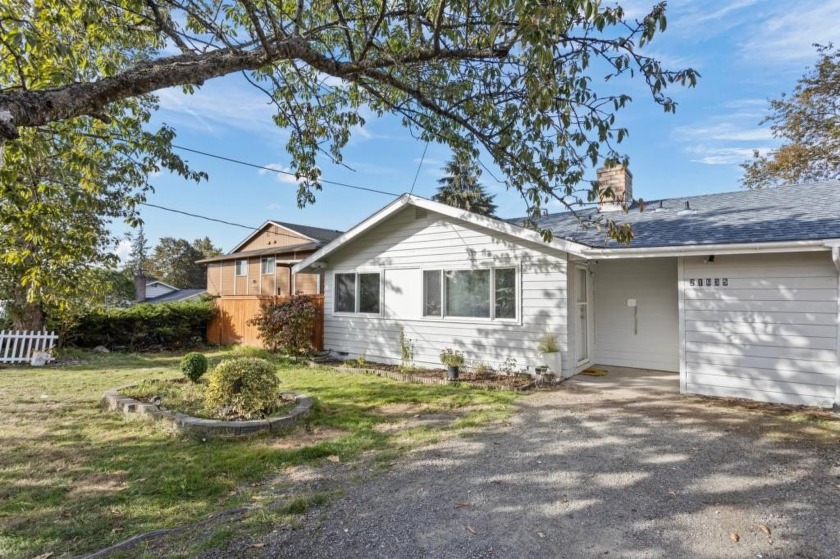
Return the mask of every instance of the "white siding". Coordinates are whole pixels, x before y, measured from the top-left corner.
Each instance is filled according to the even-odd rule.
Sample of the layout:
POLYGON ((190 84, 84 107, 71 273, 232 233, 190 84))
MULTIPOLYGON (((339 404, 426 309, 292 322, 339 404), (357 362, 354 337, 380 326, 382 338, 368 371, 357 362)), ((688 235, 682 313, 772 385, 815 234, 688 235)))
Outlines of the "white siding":
POLYGON ((618 261, 600 261, 595 270, 595 362, 602 364, 679 372, 678 291, 676 258, 654 258, 618 261), (627 305, 627 299, 635 299, 638 322, 636 329, 633 308, 627 305))
POLYGON ((477 227, 433 213, 409 207, 331 255, 325 281, 325 348, 354 355, 364 352, 368 360, 398 363, 400 358, 398 337, 401 326, 415 345, 415 364, 429 367, 440 367, 439 352, 446 347, 461 349, 469 361, 482 361, 497 366, 509 358, 515 359, 518 367, 538 365, 536 345, 541 335, 547 331, 556 334, 564 353, 564 363, 568 364, 566 349, 566 257, 564 253, 519 240, 489 233, 477 227), (520 271, 521 306, 517 323, 463 319, 425 319, 421 317, 422 285, 422 269, 469 269, 489 266, 518 266, 520 271), (383 316, 334 315, 334 272, 383 269, 383 316))
POLYGON ((718 396, 744 397, 763 401, 824 406, 834 404, 838 373, 838 275, 827 252, 794 254, 733 256, 717 256, 714 262, 708 264, 701 258, 685 258, 682 285, 684 289, 684 339, 685 369, 683 376, 686 392, 718 396), (705 287, 705 278, 722 280, 720 286, 705 287), (691 278, 704 278, 703 287, 689 285, 691 278))

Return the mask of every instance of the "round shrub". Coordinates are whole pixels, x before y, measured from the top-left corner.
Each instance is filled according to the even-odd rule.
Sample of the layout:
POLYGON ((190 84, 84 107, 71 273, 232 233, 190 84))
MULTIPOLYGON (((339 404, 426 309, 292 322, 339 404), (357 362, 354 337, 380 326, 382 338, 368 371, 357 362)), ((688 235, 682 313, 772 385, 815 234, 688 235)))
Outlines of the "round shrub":
POLYGON ((225 409, 227 414, 245 418, 260 417, 271 411, 277 402, 279 382, 274 366, 266 360, 252 357, 246 357, 222 361, 208 376, 209 384, 205 394, 205 403, 212 409, 225 409))
POLYGON ((184 376, 193 382, 198 382, 200 378, 204 375, 208 368, 208 360, 202 353, 192 352, 183 356, 180 365, 180 369, 184 376))

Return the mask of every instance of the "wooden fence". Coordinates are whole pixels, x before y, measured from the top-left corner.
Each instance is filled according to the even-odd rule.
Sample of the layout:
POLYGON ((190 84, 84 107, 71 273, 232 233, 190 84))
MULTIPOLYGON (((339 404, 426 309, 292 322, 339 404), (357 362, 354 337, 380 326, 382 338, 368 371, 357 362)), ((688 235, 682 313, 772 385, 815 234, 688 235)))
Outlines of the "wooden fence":
POLYGON ((54 347, 58 339, 58 335, 53 332, 41 331, 22 331, 24 330, 6 331, 0 331, 0 363, 22 363, 29 362, 34 352, 49 351, 54 347))
MULTIPOLYGON (((257 315, 262 305, 278 303, 288 301, 290 297, 230 296, 226 296, 214 300, 218 312, 208 325, 207 332, 208 342, 222 345, 237 344, 259 347, 263 347, 257 328, 248 322, 257 315)), ((324 312, 324 295, 310 295, 311 299, 316 303, 318 310, 312 334, 312 344, 318 351, 323 350, 324 312)))

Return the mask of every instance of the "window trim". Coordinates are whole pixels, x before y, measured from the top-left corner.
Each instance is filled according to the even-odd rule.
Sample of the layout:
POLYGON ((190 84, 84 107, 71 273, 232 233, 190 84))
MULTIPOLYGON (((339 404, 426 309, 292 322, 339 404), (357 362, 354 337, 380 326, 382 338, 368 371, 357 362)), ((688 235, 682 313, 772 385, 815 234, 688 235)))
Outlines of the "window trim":
POLYGON ((235 277, 247 277, 248 273, 248 259, 236 259, 234 266, 235 277), (240 273, 239 264, 244 262, 244 273, 240 273))
POLYGON ((334 270, 332 274, 333 303, 332 312, 332 316, 346 316, 379 317, 383 316, 384 300, 384 282, 383 280, 384 270, 380 268, 375 269, 365 268, 361 268, 356 270, 334 270), (364 275, 367 274, 375 274, 379 276, 379 312, 375 313, 360 312, 360 286, 359 275, 364 275), (338 296, 336 275, 351 274, 355 276, 354 290, 354 306, 355 310, 353 312, 343 311, 336 311, 337 296, 338 296))
POLYGON ((448 267, 436 266, 429 266, 421 269, 421 289, 423 298, 421 302, 421 320, 432 322, 494 323, 517 325, 522 325, 522 303, 523 299, 522 286, 522 276, 520 263, 514 263, 509 265, 491 265, 471 267, 463 266, 448 267), (471 317, 447 316, 446 302, 447 298, 445 277, 447 272, 472 271, 490 270, 490 317, 471 317), (515 318, 499 318, 495 316, 496 310, 495 298, 496 294, 496 269, 514 269, 515 275, 516 298, 514 303, 515 311, 515 318), (440 271, 441 315, 425 315, 425 304, 426 288, 423 274, 427 271, 440 271))
POLYGON ((276 273, 276 258, 273 256, 266 257, 261 257, 260 262, 260 273, 264 276, 268 275, 272 275, 276 273), (272 270, 269 272, 265 271, 265 263, 270 259, 272 263, 272 270))

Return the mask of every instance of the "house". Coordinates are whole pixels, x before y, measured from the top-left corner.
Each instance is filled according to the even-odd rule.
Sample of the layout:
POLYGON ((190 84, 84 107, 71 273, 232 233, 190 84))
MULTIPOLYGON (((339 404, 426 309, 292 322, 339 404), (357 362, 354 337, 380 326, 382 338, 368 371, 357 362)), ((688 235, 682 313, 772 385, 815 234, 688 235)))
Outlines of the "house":
POLYGON ((268 301, 297 294, 320 295, 324 290, 323 272, 316 270, 300 273, 292 272, 293 266, 341 235, 339 231, 272 220, 268 220, 226 254, 198 261, 207 265, 207 294, 217 297, 216 304, 220 311, 208 327, 208 341, 221 344, 239 343, 261 345, 257 330, 250 322, 258 313, 261 305, 268 301))
POLYGON ((181 289, 161 281, 157 280, 148 280, 141 276, 135 277, 136 296, 135 303, 148 303, 152 304, 167 303, 197 300, 203 295, 207 293, 205 289, 181 289))
POLYGON ((464 350, 467 359, 495 365, 514 358, 518 367, 532 367, 542 362, 535 345, 546 332, 556 336, 562 351, 562 374, 568 377, 596 364, 678 372, 681 393, 742 397, 763 401, 831 407, 840 404, 840 381, 838 315, 840 308, 840 183, 821 183, 637 203, 632 198, 632 176, 625 168, 600 169, 599 183, 609 185, 617 201, 630 205, 627 214, 606 197, 593 209, 545 216, 540 225, 554 232, 553 240, 546 243, 538 233, 521 226, 522 220, 503 221, 473 214, 406 194, 294 266, 295 273, 325 272, 324 347, 352 356, 364 353, 368 359, 397 363, 400 357, 399 330, 414 342, 416 365, 438 367, 438 353, 447 346, 464 350), (616 244, 591 225, 601 216, 632 224, 635 237, 630 245, 616 244))
POLYGON ((207 291, 209 295, 222 297, 253 296, 288 296, 295 293, 315 294, 323 292, 321 272, 296 274, 292 272, 292 266, 339 236, 343 232, 334 230, 269 220, 233 248, 229 253, 198 261, 207 265, 207 291))

